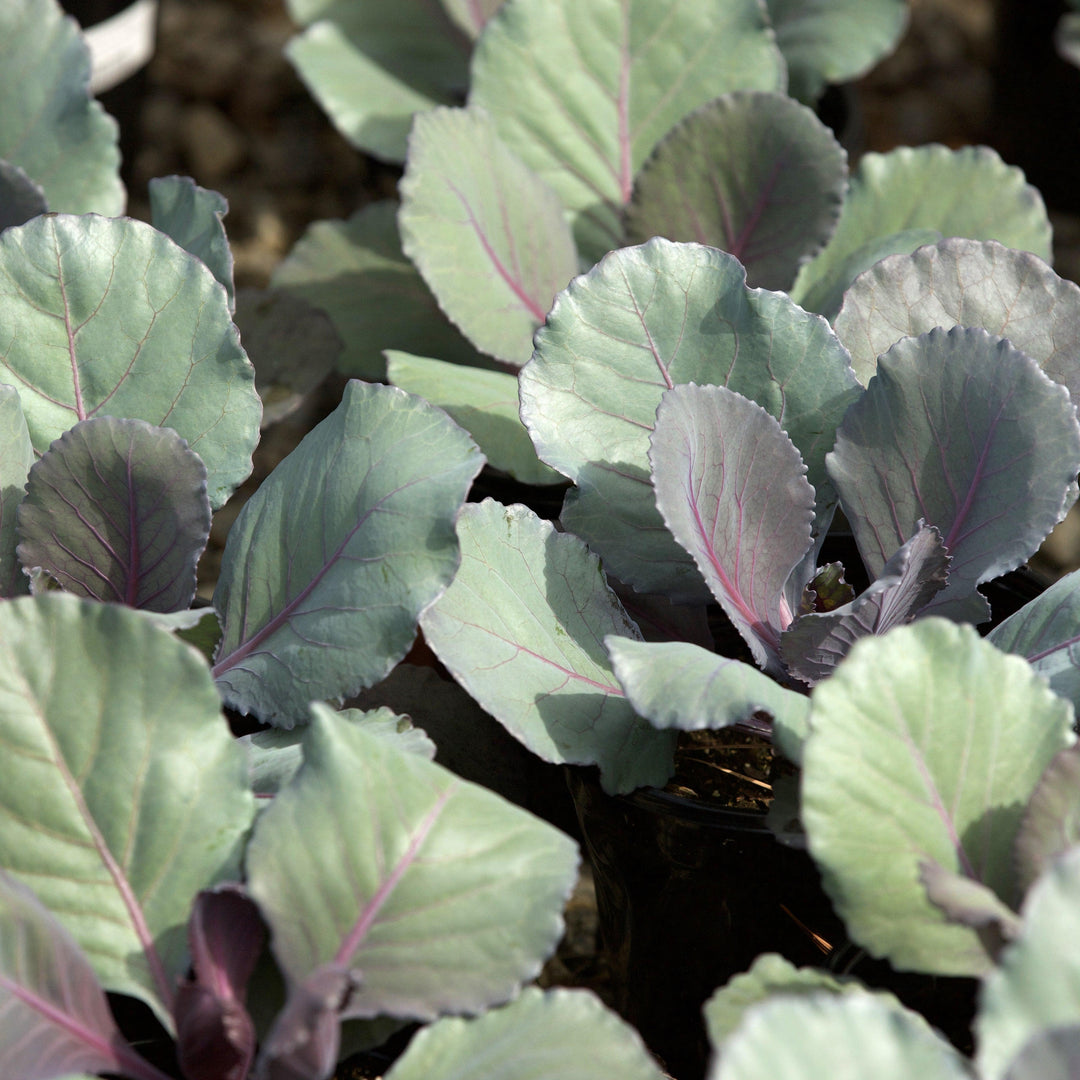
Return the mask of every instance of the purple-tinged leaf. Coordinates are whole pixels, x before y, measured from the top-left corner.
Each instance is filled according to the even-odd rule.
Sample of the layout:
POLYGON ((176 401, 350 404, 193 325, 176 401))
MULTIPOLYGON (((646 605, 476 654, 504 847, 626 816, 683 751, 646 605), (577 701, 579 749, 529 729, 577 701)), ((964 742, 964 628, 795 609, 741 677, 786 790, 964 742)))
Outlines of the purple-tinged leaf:
POLYGON ((34 461, 33 449, 17 389, 0 383, 0 597, 7 598, 29 592, 29 584, 17 558, 17 509, 24 497, 27 474, 34 461))
POLYGON ((755 403, 725 387, 686 385, 667 390, 658 408, 650 455, 657 507, 674 538, 690 553, 711 591, 748 644, 759 666, 776 675, 783 671, 779 655, 780 636, 794 618, 784 596, 785 583, 811 547, 815 497, 799 453, 772 416, 755 403))
POLYGON ((1004 945, 1018 935, 1021 923, 1018 915, 1010 908, 985 884, 965 874, 945 869, 932 858, 920 863, 919 876, 930 902, 942 911, 948 920, 976 931, 990 956, 997 957, 1004 945))
POLYGON ((97 1073, 107 1071, 138 1080, 166 1080, 160 1072, 144 1061, 125 1043, 110 1013, 105 993, 84 953, 66 930, 29 888, 4 873, 0 873, 0 1075, 15 1080, 50 1080, 77 1072, 97 1073))
POLYGON ((1080 571, 1074 571, 1061 578, 990 632, 988 639, 999 648, 1024 656, 1037 672, 1049 679, 1052 690, 1069 701, 1080 711, 1080 571))
POLYGON ((811 686, 829 675, 858 639, 873 634, 881 634, 916 617, 946 584, 949 559, 937 530, 929 526, 923 526, 887 563, 881 574, 863 593, 846 605, 824 613, 810 612, 797 619, 781 637, 781 654, 789 673, 811 686))
POLYGON ((334 962, 320 967, 290 989, 286 1003, 276 1020, 260 1051, 254 1080, 328 1080, 337 1061, 341 1035, 341 1018, 353 991, 359 984, 359 976, 334 962))
POLYGON ((804 589, 803 598, 798 611, 799 615, 815 612, 822 613, 834 611, 855 599, 854 588, 844 579, 845 568, 841 562, 833 562, 817 569, 813 577, 804 589))
POLYGON ((491 119, 482 109, 442 109, 419 114, 413 124, 405 173, 401 182, 402 203, 398 218, 404 253, 413 261, 445 313, 479 349, 510 365, 521 366, 531 357, 533 332, 542 324, 554 298, 578 271, 577 251, 561 203, 553 190, 500 141, 491 119))
POLYGON ((1057 856, 1080 844, 1080 749, 1074 746, 1059 752, 1051 762, 1027 804, 1016 839, 1015 852, 1021 891, 1025 892, 1057 856))
POLYGON ((676 241, 695 241, 725 250, 746 266, 748 285, 770 289, 790 289, 800 264, 824 246, 838 221, 847 179, 847 155, 831 131, 808 108, 779 93, 735 91, 702 106, 666 135, 636 178, 626 225, 629 240, 638 241, 657 235, 676 241))
POLYGON ((405 752, 325 710, 314 713, 304 740, 304 766, 258 818, 247 852, 248 887, 271 931, 273 954, 292 989, 327 967, 349 973, 350 986, 341 1018, 397 1017, 430 1019, 445 1011, 476 1011, 514 996, 523 982, 535 977, 563 931, 562 910, 578 871, 576 845, 553 827, 417 754, 405 752))
POLYGON ((57 439, 29 471, 26 497, 18 510, 19 557, 25 569, 41 569, 74 595, 161 612, 188 609, 196 590, 196 564, 209 536, 211 516, 206 470, 199 456, 171 429, 155 427, 143 421, 105 416, 80 422, 57 439))
POLYGON ((889 558, 926 522, 939 530, 951 559, 948 585, 931 602, 929 609, 942 614, 963 604, 962 615, 977 621, 986 607, 975 586, 1016 567, 1031 555, 1076 498, 1075 479, 1080 467, 1080 427, 1066 389, 1048 378, 1030 358, 979 328, 953 328, 902 340, 883 356, 865 394, 846 413, 826 463, 868 571, 879 576, 889 558))
POLYGON ((257 1043, 254 1025, 245 1007, 247 984, 253 972, 266 936, 256 905, 238 887, 225 885, 213 891, 203 890, 196 897, 187 930, 194 978, 180 982, 173 1009, 177 1032, 177 1054, 186 1080, 246 1080, 257 1043))

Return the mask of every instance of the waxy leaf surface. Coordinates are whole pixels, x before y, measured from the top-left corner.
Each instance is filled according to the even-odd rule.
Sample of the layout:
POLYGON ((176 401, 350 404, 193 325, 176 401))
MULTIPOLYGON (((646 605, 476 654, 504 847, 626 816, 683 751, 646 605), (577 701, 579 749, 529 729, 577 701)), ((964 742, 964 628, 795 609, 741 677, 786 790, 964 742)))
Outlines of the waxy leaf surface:
POLYGON ((521 422, 517 377, 506 372, 484 370, 394 351, 387 350, 387 377, 390 382, 442 408, 459 424, 468 431, 485 456, 490 466, 507 473, 519 482, 537 485, 562 483, 564 479, 559 473, 539 461, 527 431, 521 422))
POLYGON ((985 1080, 1003 1080, 1012 1061, 1033 1036, 1046 1029, 1080 1024, 1080 848, 1074 848, 1051 865, 1046 874, 1034 884, 1021 909, 1023 927, 1019 939, 1003 952, 999 965, 985 980, 975 1024, 979 1076, 985 1080))
POLYGON ((779 422, 802 455, 824 517, 835 501, 823 464, 844 409, 860 391, 843 348, 823 319, 804 312, 779 293, 746 289, 743 267, 730 255, 702 245, 655 239, 642 246, 615 251, 562 292, 536 339, 536 353, 520 374, 521 414, 541 458, 576 483, 563 510, 563 523, 603 556, 608 571, 639 590, 701 598, 707 594, 693 561, 668 533, 657 510, 648 461, 649 440, 663 393, 682 383, 724 385, 765 407, 779 422))
POLYGON ((1072 707, 1052 693, 1023 660, 1003 654, 977 636, 972 628, 926 617, 882 636, 860 640, 832 675, 813 690, 810 732, 803 753, 802 816, 812 854, 822 873, 824 886, 853 939, 875 956, 886 956, 897 969, 949 975, 980 975, 992 965, 977 931, 950 923, 927 896, 918 874, 927 859, 984 885, 1010 906, 1017 902, 1013 850, 1022 809, 1054 755, 1074 740, 1072 707))
POLYGON ((749 647, 757 664, 776 677, 784 672, 779 654, 780 636, 794 618, 783 593, 789 577, 811 548, 815 498, 799 453, 775 419, 763 407, 726 387, 688 385, 666 391, 659 406, 649 454, 657 507, 674 538, 690 553, 710 590, 749 647))
POLYGON ((563 1080, 661 1080, 662 1074, 634 1030, 600 1002, 591 992, 558 988, 544 991, 531 986, 514 1002, 476 1018, 444 1018, 419 1032, 400 1059, 387 1071, 386 1080, 432 1080, 436 1077, 469 1077, 473 1080, 545 1080, 556 1076, 563 1080))
POLYGON ((848 290, 833 328, 850 352, 855 374, 865 385, 876 370, 876 359, 904 336, 916 336, 937 327, 981 327, 993 335, 1009 339, 1015 348, 1036 360, 1047 375, 1066 386, 1075 405, 1080 403, 1080 287, 1062 278, 1036 255, 1003 247, 998 242, 952 238, 905 255, 890 256, 859 276, 848 290))
POLYGON ((10 328, 0 342, 0 378, 18 388, 35 451, 41 455, 56 437, 82 419, 103 415, 135 418, 175 430, 204 461, 208 474, 208 495, 216 510, 251 471, 251 452, 257 440, 261 405, 254 389, 254 374, 231 321, 226 294, 205 265, 149 225, 130 219, 59 215, 43 217, 0 234, 0 299, 10 328))
POLYGON ((500 141, 490 117, 480 109, 439 109, 417 116, 410 135, 408 159, 401 183, 402 204, 398 217, 403 251, 415 264, 445 313, 479 349, 508 364, 520 366, 530 359, 533 333, 544 320, 555 296, 578 271, 577 252, 558 197, 552 189, 500 141))
POLYGON ((125 191, 119 176, 120 159, 117 124, 89 93, 90 54, 75 22, 52 0, 10 0, 0 5, 0 102, 0 158, 22 168, 30 179, 43 188, 50 209, 67 213, 94 212, 109 216, 122 214, 125 206, 125 191))
POLYGON ((781 94, 739 91, 725 95, 695 111, 664 137, 637 177, 626 223, 628 239, 641 242, 657 234, 676 241, 695 241, 717 247, 737 257, 746 266, 748 285, 781 290, 791 287, 800 264, 820 249, 831 236, 839 216, 847 181, 847 155, 829 129, 807 108, 781 94))
POLYGON ((948 586, 931 601, 930 608, 974 598, 975 586, 1017 566, 1034 552, 1075 499, 1074 482, 1080 467, 1080 428, 1066 390, 1043 375, 1034 361, 982 330, 953 328, 902 340, 880 359, 876 378, 845 416, 827 463, 868 571, 875 576, 924 521, 939 530, 950 558, 948 586))
POLYGON ((345 346, 336 367, 344 375, 375 380, 386 374, 382 350, 392 348, 456 363, 490 365, 444 316, 416 268, 402 253, 397 223, 398 203, 387 200, 369 204, 345 221, 319 221, 310 226, 273 274, 272 284, 328 312, 345 346))
POLYGON ((607 585, 597 559, 577 536, 557 531, 523 506, 505 507, 491 499, 464 507, 457 523, 462 549, 462 565, 449 589, 420 619, 425 639, 458 682, 516 737, 543 760, 556 763, 599 764, 605 790, 624 793, 642 785, 662 785, 670 773, 674 736, 658 732, 633 712, 614 676, 603 645, 605 636, 639 637, 636 629, 607 585))
POLYGON ((80 596, 160 612, 183 610, 190 606, 196 590, 196 565, 209 537, 211 512, 206 493, 206 468, 174 430, 154 427, 143 421, 104 416, 80 422, 62 435, 29 471, 26 497, 18 509, 19 557, 24 568, 42 569, 66 590, 80 596))
POLYGON ((16 531, 17 509, 24 496, 27 474, 34 460, 33 450, 17 390, 13 387, 0 384, 0 597, 10 597, 28 592, 28 584, 16 555, 17 537, 16 531))
POLYGON ((145 999, 167 1026, 177 977, 187 971, 186 925, 191 898, 200 889, 239 877, 240 848, 255 811, 243 755, 230 734, 204 661, 189 647, 127 608, 52 593, 0 605, 0 734, 6 750, 0 761, 0 849, 4 869, 31 887, 80 944, 105 988, 145 999))
POLYGON ((903 0, 765 0, 769 15, 788 68, 788 94, 811 105, 827 83, 847 82, 863 74, 878 61, 893 50, 908 20, 908 4, 903 0))
POLYGON ((388 162, 404 161, 408 131, 414 113, 453 103, 467 85, 468 42, 436 5, 420 0, 367 0, 363 3, 333 4, 316 0, 291 0, 289 6, 292 17, 306 29, 289 41, 284 52, 307 87, 341 133, 355 147, 388 162))
POLYGON ((314 715, 304 743, 304 766, 259 818, 246 858, 249 888, 270 927, 274 954, 292 986, 329 965, 349 973, 355 984, 342 1009, 343 1017, 395 1016, 430 1020, 444 1011, 475 1011, 513 997, 521 983, 535 977, 563 931, 562 909, 577 875, 576 845, 559 831, 490 792, 325 712, 314 715))
POLYGON ((585 260, 592 261, 619 245, 622 236, 621 213, 632 195, 634 178, 659 140, 684 116, 722 94, 735 89, 782 90, 783 64, 761 5, 751 0, 732 0, 721 5, 709 0, 599 0, 585 4, 572 0, 512 0, 489 21, 472 57, 469 101, 488 110, 506 144, 553 187, 575 220, 575 235, 585 260))
MULTIPOLYGON (((1030 251, 1048 262, 1051 257, 1051 228, 1041 196, 1018 168, 1006 165, 994 151, 986 147, 965 147, 954 151, 938 144, 914 148, 902 147, 886 154, 866 153, 855 171, 836 232, 823 251, 803 267, 792 289, 792 298, 804 305, 810 295, 839 297, 865 264, 850 272, 845 266, 851 255, 876 239, 911 230, 936 230, 943 236, 998 241, 1007 247, 1030 251)), ((827 309, 815 301, 812 308, 832 317, 839 307, 827 309)))
POLYGON ((214 601, 224 629, 213 671, 226 702, 285 728, 305 718, 309 701, 346 696, 383 678, 412 646, 418 614, 441 593, 455 573, 460 555, 453 520, 484 460, 466 433, 437 408, 396 388, 350 381, 338 408, 307 435, 248 501, 229 533, 214 601))

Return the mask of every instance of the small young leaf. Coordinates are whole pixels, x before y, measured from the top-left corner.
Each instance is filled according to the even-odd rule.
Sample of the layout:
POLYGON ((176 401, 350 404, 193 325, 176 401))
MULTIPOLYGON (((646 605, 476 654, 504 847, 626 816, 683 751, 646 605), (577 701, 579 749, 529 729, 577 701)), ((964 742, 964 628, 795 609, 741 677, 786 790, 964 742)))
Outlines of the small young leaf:
POLYGON ((0 231, 9 227, 23 224, 32 218, 46 212, 48 208, 42 188, 28 177, 22 168, 0 159, 0 231))
POLYGON ((780 90, 783 82, 783 64, 761 5, 753 0, 732 0, 720 5, 711 0, 651 0, 646 4, 606 0, 582 5, 578 0, 514 0, 490 19, 472 57, 469 101, 489 111, 505 143, 553 187, 575 220, 574 232, 587 264, 619 245, 622 234, 621 213, 631 197, 634 178, 660 139, 684 116, 722 94, 735 89, 780 90))
POLYGON ((41 455, 60 434, 81 420, 103 415, 134 418, 175 430, 206 463, 210 503, 216 510, 251 471, 251 452, 257 440, 261 405, 254 389, 254 372, 239 344, 223 291, 206 266, 149 225, 127 218, 49 215, 0 233, 0 293, 8 320, 19 325, 0 358, 0 378, 18 386, 34 449, 41 455))
POLYGON ((786 605, 784 590, 789 577, 811 548, 815 498, 801 456, 775 419, 758 404, 725 387, 689 385, 668 389, 658 406, 649 455, 658 510, 675 539, 690 553, 715 598, 749 646, 756 662, 775 677, 784 671, 779 654, 780 637, 795 615, 786 605))
POLYGON ((338 409, 311 431, 247 502, 229 533, 214 601, 224 631, 213 671, 226 702, 286 728, 306 718, 310 700, 347 696, 382 679, 408 651, 414 639, 418 614, 444 590, 457 568, 460 553, 453 521, 484 459, 466 433, 437 408, 396 388, 350 381, 338 409))
POLYGON ((1058 752, 1041 778, 1025 808, 1016 840, 1016 858, 1020 889, 1023 894, 1055 859, 1080 843, 1080 749, 1074 746, 1058 752))
POLYGON ((17 536, 17 509, 24 497, 27 474, 34 461, 33 449, 18 392, 14 387, 0 384, 0 597, 5 598, 28 593, 28 583, 16 556, 17 536))
POLYGON ((397 223, 397 202, 386 200, 369 204, 344 221, 319 221, 310 226, 273 274, 272 286, 299 297, 328 313, 345 346, 336 368, 346 376, 377 380, 386 373, 382 350, 391 348, 462 364, 491 367, 493 362, 480 355, 443 314, 414 265, 402 254, 397 223))
POLYGON ((657 732, 635 715, 615 680, 602 645, 606 635, 637 636, 636 629, 607 585, 597 559, 576 536, 558 531, 523 506, 505 507, 490 499, 463 507, 457 523, 462 551, 461 567, 449 589, 420 619, 427 642, 461 685, 516 737, 543 760, 556 763, 599 764, 605 790, 624 793, 642 785, 663 784, 670 775, 674 736, 657 732))
POLYGON ((919 885, 919 866, 928 859, 987 886, 1007 905, 1017 901, 1013 849, 1023 807, 1053 756, 1072 741, 1073 712, 1021 659, 1000 653, 969 628, 937 618, 925 618, 858 642, 832 676, 820 682, 813 692, 810 728, 803 755, 802 816, 812 854, 822 873, 823 883, 852 938, 876 956, 885 956, 898 968, 939 974, 974 975, 988 971, 991 962, 976 931, 949 923, 919 885))
POLYGON ((204 263, 227 292, 230 311, 235 311, 235 294, 233 278, 233 258, 222 221, 228 212, 228 201, 218 192, 200 187, 190 177, 170 176, 151 179, 148 186, 152 225, 170 237, 179 245, 204 263))
POLYGON ((876 371, 876 359, 904 336, 916 336, 937 327, 976 326, 1010 341, 1015 348, 1036 360, 1047 375, 1068 387, 1074 406, 1080 402, 1080 286, 1057 275, 1045 262, 1029 252, 1009 249, 992 240, 982 241, 953 238, 922 247, 910 254, 890 256, 859 276, 847 291, 833 328, 851 353, 855 374, 865 385, 876 371))
POLYGON ((416 754, 406 753, 325 711, 314 715, 304 741, 304 767, 259 817, 246 855, 249 888, 271 929, 273 953, 290 982, 297 985, 328 966, 350 974, 351 985, 340 1010, 343 1017, 395 1016, 430 1020, 443 1011, 474 1011, 513 997, 521 983, 535 977, 562 932, 562 908, 575 879, 578 861, 574 842, 547 824, 416 754))
POLYGON ((555 296, 578 270, 576 249, 557 194, 500 141, 490 118, 480 109, 439 109, 417 116, 410 135, 408 157, 401 185, 402 203, 398 217, 403 251, 415 264, 445 313, 480 350, 508 364, 520 366, 530 359, 533 333, 544 320, 555 296))
POLYGON ((29 471, 26 496, 18 510, 19 558, 25 568, 42 569, 66 590, 80 596, 160 612, 187 610, 196 590, 196 565, 210 535, 211 511, 206 492, 206 469, 199 458, 173 430, 151 426, 143 421, 104 416, 80 422, 60 437, 29 471))
POLYGON ((746 266, 748 284, 769 289, 790 289, 800 264, 823 247, 836 226, 847 182, 847 155, 828 128, 809 109, 778 93, 738 91, 721 97, 695 111, 664 137, 637 177, 626 223, 627 235, 634 242, 658 235, 677 241, 695 241, 728 251, 746 266))
POLYGON ((558 988, 544 991, 531 986, 514 1002, 476 1018, 444 1018, 420 1031, 399 1060, 388 1070, 385 1080, 433 1080, 437 1077, 468 1077, 472 1080, 539 1080, 543 1077, 576 1080, 662 1080, 663 1075, 641 1042, 640 1036, 589 991, 558 988))
POLYGON ((931 601, 930 609, 944 611, 945 603, 973 598, 976 585, 1014 568, 1032 554, 1075 499, 1075 479, 1080 467, 1080 426, 1066 390, 1042 373, 1034 361, 980 329, 954 329, 902 340, 880 359, 878 372, 863 397, 848 410, 826 463, 870 574, 879 575, 889 558, 914 534, 923 520, 939 529, 950 557, 948 586, 931 601))

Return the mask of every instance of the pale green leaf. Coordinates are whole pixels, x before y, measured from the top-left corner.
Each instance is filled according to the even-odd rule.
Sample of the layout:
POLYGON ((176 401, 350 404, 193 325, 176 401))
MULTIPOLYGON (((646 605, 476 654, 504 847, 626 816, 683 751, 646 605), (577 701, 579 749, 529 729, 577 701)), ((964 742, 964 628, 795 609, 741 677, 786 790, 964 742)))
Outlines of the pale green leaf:
POLYGON ((20 564, 16 556, 16 509, 24 497, 27 474, 34 460, 33 449, 17 389, 0 383, 0 597, 10 597, 28 592, 29 583, 22 573, 20 564))
POLYGON ((472 39, 476 38, 482 31, 486 23, 505 1, 503 0, 442 0, 442 5, 454 23, 472 39))

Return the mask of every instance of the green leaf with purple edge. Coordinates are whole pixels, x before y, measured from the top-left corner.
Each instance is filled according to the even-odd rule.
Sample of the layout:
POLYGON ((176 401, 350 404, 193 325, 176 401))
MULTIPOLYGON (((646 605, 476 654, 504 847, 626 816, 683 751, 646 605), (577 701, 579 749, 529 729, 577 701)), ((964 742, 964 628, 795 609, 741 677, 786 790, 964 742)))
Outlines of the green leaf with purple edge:
POLYGON ((314 714, 304 740, 304 766, 259 817, 247 851, 247 886, 270 928, 274 956, 290 984, 297 985, 328 966, 358 976, 340 1011, 341 1018, 392 1016, 429 1020, 446 1011, 473 1012, 514 997, 522 983, 534 978, 563 933, 562 909, 577 876, 577 846, 561 832, 490 792, 413 753, 401 751, 327 711, 314 714))
POLYGON ((978 932, 949 922, 919 882, 920 867, 927 860, 988 886, 1006 906, 1018 902, 1014 847, 1023 809, 1056 752, 1073 743, 1073 712, 1022 659, 1003 653, 978 637, 973 628, 931 616, 857 642, 833 674, 814 688, 802 766, 802 822, 824 886, 852 939, 876 957, 886 957, 897 969, 945 975, 982 975, 993 965, 978 932))
POLYGON ((17 541, 17 508, 24 497, 27 474, 34 461, 33 449, 18 392, 14 387, 0 384, 0 596, 5 598, 28 593, 29 585, 16 555, 17 541))
POLYGON ((1004 341, 976 328, 953 328, 902 340, 880 359, 877 374, 863 396, 846 413, 827 464, 867 569, 875 576, 924 521, 940 531, 950 558, 948 585, 931 601, 928 610, 983 621, 987 607, 975 587, 1012 569, 1031 556, 1076 498, 1075 479, 1080 467, 1080 426, 1066 390, 1043 374, 1035 362, 1004 341))
POLYGON ((1027 804, 1016 840, 1015 852, 1020 888, 1024 893, 1055 859, 1080 843, 1080 750, 1074 745, 1060 752, 1051 762, 1027 804))
POLYGON ((229 532, 214 600, 223 628, 213 672, 224 699, 234 707, 286 728, 306 719, 311 700, 345 697, 380 680, 405 656, 415 639, 418 615, 448 586, 461 558, 453 522, 484 459, 469 436, 442 411, 398 388, 349 381, 339 407, 311 431, 250 498, 229 532))
POLYGON ((522 505, 506 507, 490 499, 463 507, 457 522, 463 560, 454 581, 441 598, 424 612, 421 621, 424 637, 444 665, 479 704, 537 756, 551 763, 598 764, 605 791, 623 793, 645 785, 662 785, 671 773, 675 736, 657 731, 635 714, 614 677, 603 643, 606 635, 640 636, 607 584, 599 560, 575 534, 560 532, 522 505))
POLYGON ((413 261, 447 316, 478 349, 510 365, 521 366, 532 356, 532 335, 545 318, 555 296, 578 271, 577 251, 556 192, 500 141, 490 117, 481 109, 436 109, 416 117, 410 135, 407 162, 401 185, 402 204, 398 216, 403 252, 413 261))
POLYGON ((487 109, 505 143, 554 188, 573 220, 576 239, 585 260, 590 263, 621 244, 621 215, 632 194, 634 178, 660 139, 683 117, 722 94, 737 89, 782 90, 785 67, 759 0, 678 0, 596 0, 585 5, 575 0, 514 0, 490 19, 472 54, 469 102, 487 109))
POLYGON ((635 179, 634 193, 625 218, 628 239, 637 242, 658 234, 674 241, 694 241, 720 248, 737 257, 746 268, 748 285, 781 291, 791 287, 800 264, 822 248, 833 232, 840 213, 847 180, 847 155, 830 130, 807 108, 779 93, 736 91, 700 107, 664 137, 635 179))
POLYGON ((648 461, 649 440, 663 393, 673 385, 690 383, 725 385, 762 405, 777 418, 802 455, 817 496, 818 526, 828 522, 836 499, 823 464, 844 411, 861 390, 850 369, 846 352, 823 318, 805 313, 780 293, 746 289, 744 269, 732 255, 702 245, 654 239, 643 245, 615 251, 561 293, 535 341, 536 353, 520 374, 521 415, 541 458, 576 483, 563 508, 562 522, 600 553, 610 574, 640 590, 699 600, 709 595, 691 558, 668 533, 657 510, 648 461))
POLYGON ((42 569, 65 590, 84 597, 163 613, 188 609, 196 592, 196 565, 209 537, 212 511, 206 493, 206 468, 198 457, 172 429, 154 427, 143 421, 104 416, 83 421, 64 433, 29 470, 26 496, 18 510, 19 558, 25 569, 42 569))
POLYGON ((785 598, 785 585, 811 548, 815 498, 802 458, 777 421, 758 404, 725 387, 688 385, 668 389, 659 405, 649 454, 657 507, 674 538, 690 553, 711 592, 747 643, 757 664, 776 677, 784 672, 779 652, 781 635, 794 618, 785 598))
POLYGON ((833 329, 851 352, 853 370, 864 385, 875 372, 877 358, 903 337, 920 335, 936 327, 980 327, 994 335, 1009 339, 1015 348, 1033 358, 1049 377, 1066 386, 1075 405, 1080 403, 1080 286, 1057 275, 1043 260, 1027 251, 1009 249, 997 242, 952 238, 916 249, 912 254, 888 256, 860 275, 847 290, 833 329))
POLYGON ((849 603, 825 612, 808 612, 797 618, 781 637, 781 654, 789 674, 811 686, 829 676, 857 639, 873 634, 881 634, 916 617, 946 584, 949 559, 938 531, 931 526, 922 526, 886 564, 878 578, 861 594, 849 603))

